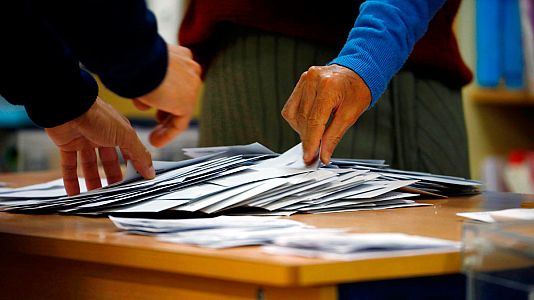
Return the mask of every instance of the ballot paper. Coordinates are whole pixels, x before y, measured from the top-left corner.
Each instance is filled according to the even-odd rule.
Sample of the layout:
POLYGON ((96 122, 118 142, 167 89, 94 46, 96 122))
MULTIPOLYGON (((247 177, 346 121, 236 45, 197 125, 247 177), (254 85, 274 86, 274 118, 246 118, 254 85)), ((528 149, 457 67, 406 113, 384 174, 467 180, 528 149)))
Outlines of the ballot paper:
POLYGON ((110 216, 111 220, 119 229, 132 234, 155 236, 161 241, 216 249, 255 245, 265 245, 264 251, 274 254, 285 254, 336 259, 353 259, 363 255, 377 255, 386 253, 390 254, 396 251, 412 251, 407 253, 412 254, 424 251, 449 251, 458 249, 458 243, 444 240, 396 233, 354 234, 348 233, 348 229, 340 228, 317 228, 298 221, 275 217, 243 216, 220 216, 212 218, 201 218, 176 220, 158 219, 124 218, 110 216))
POLYGON ((348 260, 363 259, 387 256, 416 255, 444 252, 458 251, 461 245, 459 242, 427 237, 410 235, 399 233, 341 233, 331 234, 319 232, 309 232, 298 235, 292 235, 280 236, 274 239, 272 244, 264 246, 262 249, 266 253, 278 255, 289 255, 338 260, 348 260))
MULTIPOLYGON (((0 199, 5 198, 21 199, 22 198, 55 198, 67 195, 63 184, 63 180, 60 178, 48 182, 31 185, 19 188, 2 188, 0 191, 0 199)), ((87 192, 87 189, 84 178, 78 178, 80 190, 82 193, 87 192)), ((104 178, 100 180, 102 186, 106 186, 108 181, 104 178)))
POLYGON ((223 155, 227 156, 238 155, 247 155, 276 154, 274 152, 263 145, 259 143, 251 143, 253 144, 245 145, 230 146, 214 147, 190 148, 183 148, 184 154, 192 158, 196 158, 203 157, 209 155, 223 155))
POLYGON ((457 215, 466 218, 474 220, 488 223, 501 222, 526 221, 534 221, 534 209, 530 208, 517 208, 515 209, 509 209, 493 211, 477 212, 471 212, 457 213, 457 215))
MULTIPOLYGON (((174 162, 153 161, 157 177, 146 181, 137 173, 132 164, 128 164, 124 181, 69 197, 65 194, 62 179, 20 188, 5 188, 0 191, 0 210, 18 213, 54 213, 93 216, 101 216, 186 218, 225 215, 286 216, 298 213, 322 213, 399 208, 428 205, 415 201, 421 192, 427 195, 453 195, 477 193, 480 183, 462 178, 401 170, 391 169, 381 160, 333 159, 330 165, 324 166, 317 161, 309 167, 303 161, 303 149, 301 143, 279 155, 258 143, 248 145, 202 148, 189 148, 184 150, 192 159, 174 162)), ((84 182, 81 178, 80 184, 84 190, 84 182)))
MULTIPOLYGON (((240 216, 220 216, 213 218, 185 219, 181 220, 166 220, 146 219, 124 218, 110 217, 113 223, 120 229, 133 234, 156 236, 163 241, 175 243, 194 245, 209 248, 223 248, 254 245, 262 245, 270 243, 276 237, 291 234, 303 234, 314 228, 303 223, 297 221, 286 219, 279 219, 275 217, 240 216)), ((342 230, 321 230, 330 233, 339 232, 342 230)))

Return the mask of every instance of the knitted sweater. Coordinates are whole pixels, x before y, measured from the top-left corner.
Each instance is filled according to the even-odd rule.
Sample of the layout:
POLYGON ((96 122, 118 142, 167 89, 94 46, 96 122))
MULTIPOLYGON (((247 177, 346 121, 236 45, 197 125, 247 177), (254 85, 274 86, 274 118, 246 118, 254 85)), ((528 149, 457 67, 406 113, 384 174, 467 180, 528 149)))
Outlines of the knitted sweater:
POLYGON ((192 49, 196 58, 205 68, 209 67, 209 63, 216 50, 214 43, 218 29, 227 24, 235 24, 340 47, 341 53, 331 62, 351 68, 361 76, 370 88, 374 103, 385 89, 392 76, 402 67, 409 69, 424 76, 435 78, 453 86, 462 86, 472 81, 472 74, 461 58, 452 26, 454 18, 459 8, 460 0, 399 1, 391 0, 367 0, 361 6, 361 1, 345 0, 330 1, 312 0, 294 0, 290 1, 274 0, 192 0, 180 30, 179 39, 181 44, 192 49))

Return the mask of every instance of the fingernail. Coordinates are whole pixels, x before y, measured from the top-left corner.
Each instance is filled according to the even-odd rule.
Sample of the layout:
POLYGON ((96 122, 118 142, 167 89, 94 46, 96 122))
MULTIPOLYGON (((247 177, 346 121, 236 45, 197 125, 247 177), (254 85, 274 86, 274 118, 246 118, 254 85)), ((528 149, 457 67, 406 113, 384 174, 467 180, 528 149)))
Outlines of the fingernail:
POLYGON ((327 165, 330 164, 331 155, 329 154, 323 154, 321 157, 321 162, 322 160, 323 164, 327 165))
POLYGON ((145 174, 147 174, 148 178, 151 179, 155 177, 155 170, 153 166, 151 166, 147 168, 145 174))

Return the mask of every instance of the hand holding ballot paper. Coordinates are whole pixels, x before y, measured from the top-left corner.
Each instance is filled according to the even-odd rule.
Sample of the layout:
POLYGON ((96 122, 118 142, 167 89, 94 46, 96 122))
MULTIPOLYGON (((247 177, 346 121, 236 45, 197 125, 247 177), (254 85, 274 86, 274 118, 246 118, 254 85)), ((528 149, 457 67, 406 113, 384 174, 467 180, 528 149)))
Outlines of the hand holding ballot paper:
POLYGON ((320 159, 323 163, 328 164, 335 149, 345 133, 357 121, 360 116, 369 106, 372 100, 371 93, 366 84, 358 74, 349 68, 339 65, 331 65, 327 66, 315 66, 303 73, 293 92, 284 106, 282 113, 284 117, 295 131, 299 133, 304 149, 304 160, 307 165, 313 163, 320 148, 320 159), (328 121, 332 114, 332 119, 329 125, 328 121))

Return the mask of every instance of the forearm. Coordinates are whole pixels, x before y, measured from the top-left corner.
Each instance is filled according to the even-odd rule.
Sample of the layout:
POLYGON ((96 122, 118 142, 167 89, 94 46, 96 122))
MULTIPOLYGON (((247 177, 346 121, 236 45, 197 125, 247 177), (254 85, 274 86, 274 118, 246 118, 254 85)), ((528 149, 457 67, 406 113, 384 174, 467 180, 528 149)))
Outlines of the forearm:
POLYGON ((430 21, 446 0, 408 0, 404 1, 392 0, 368 0, 361 5, 359 15, 345 45, 338 56, 329 64, 337 64, 348 68, 354 71, 364 80, 371 92, 372 98, 371 106, 373 106, 385 90, 390 80, 406 61, 416 42, 423 36, 427 29, 430 21))
POLYGON ((32 8, 24 5, 21 1, 11 1, 1 5, 0 31, 4 42, 0 59, 0 92, 9 102, 24 106, 30 117, 38 126, 47 127, 53 127, 71 120, 85 113, 94 102, 99 91, 95 81, 87 72, 80 70, 79 64, 76 58, 32 8))
POLYGON ((100 0, 66 1, 53 0, 44 2, 38 1, 43 14, 50 22, 72 49, 80 60, 87 68, 100 77, 103 83, 115 93, 128 98, 133 98, 141 96, 151 91, 159 85, 165 76, 167 64, 167 51, 166 44, 157 32, 157 25, 155 17, 147 8, 143 0, 116 0, 112 1, 100 0))

